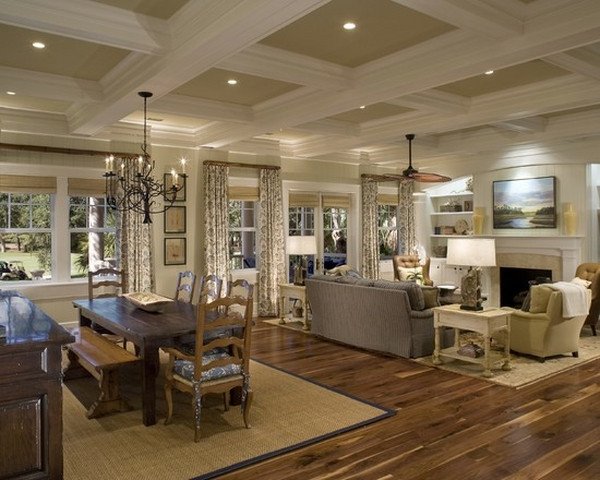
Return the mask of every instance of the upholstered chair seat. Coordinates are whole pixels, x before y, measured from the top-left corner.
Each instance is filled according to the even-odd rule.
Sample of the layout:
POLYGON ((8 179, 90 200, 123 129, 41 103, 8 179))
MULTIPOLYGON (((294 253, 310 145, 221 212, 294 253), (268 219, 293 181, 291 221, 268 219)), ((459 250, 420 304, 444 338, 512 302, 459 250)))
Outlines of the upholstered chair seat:
MULTIPOLYGON (((228 364, 222 367, 215 367, 205 371, 202 371, 201 382, 204 382, 216 380, 220 378, 241 374, 241 366, 236 364, 228 364)), ((175 360, 173 370, 174 374, 178 375, 191 382, 194 380, 194 361, 182 360, 175 360)), ((202 360, 203 367, 218 360, 225 360, 232 357, 224 349, 203 355, 202 360)))

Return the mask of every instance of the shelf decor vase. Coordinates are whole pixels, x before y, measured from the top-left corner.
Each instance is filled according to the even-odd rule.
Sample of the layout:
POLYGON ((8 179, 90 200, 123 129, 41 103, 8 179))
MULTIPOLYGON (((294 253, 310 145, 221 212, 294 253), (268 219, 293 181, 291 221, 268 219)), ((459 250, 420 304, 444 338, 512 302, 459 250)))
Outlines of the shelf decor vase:
POLYGON ((485 218, 485 208, 481 207, 475 207, 473 215, 473 235, 481 235, 483 234, 485 218))
POLYGON ((568 203, 565 205, 565 209, 563 213, 564 225, 565 233, 570 236, 575 235, 577 231, 577 213, 574 209, 572 203, 568 203))

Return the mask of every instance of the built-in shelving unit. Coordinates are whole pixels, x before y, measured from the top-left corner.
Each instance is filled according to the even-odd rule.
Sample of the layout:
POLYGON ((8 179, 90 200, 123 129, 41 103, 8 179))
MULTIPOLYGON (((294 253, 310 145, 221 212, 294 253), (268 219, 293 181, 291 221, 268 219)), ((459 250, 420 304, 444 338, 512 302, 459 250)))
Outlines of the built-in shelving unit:
POLYGON ((427 251, 431 259, 430 275, 435 284, 449 284, 460 285, 460 279, 466 272, 466 267, 446 265, 446 255, 447 239, 472 234, 473 226, 472 220, 474 199, 472 191, 468 190, 468 178, 463 178, 431 189, 427 192, 429 200, 430 231, 427 251))

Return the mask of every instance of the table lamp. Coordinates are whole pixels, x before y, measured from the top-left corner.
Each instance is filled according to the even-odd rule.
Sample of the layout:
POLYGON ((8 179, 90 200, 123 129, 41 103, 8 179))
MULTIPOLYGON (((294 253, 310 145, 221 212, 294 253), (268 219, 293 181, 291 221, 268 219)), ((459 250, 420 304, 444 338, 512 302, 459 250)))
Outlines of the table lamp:
POLYGON ((294 278, 293 283, 296 285, 304 285, 307 272, 307 262, 306 255, 315 255, 317 252, 316 236, 287 236, 287 253, 290 255, 297 255, 301 256, 301 260, 294 268, 294 278))
POLYGON ((468 272, 461 280, 461 293, 463 302, 460 307, 461 309, 477 311, 482 310, 481 285, 481 267, 496 266, 495 239, 473 238, 450 238, 448 241, 448 247, 446 263, 450 265, 470 266, 468 272))

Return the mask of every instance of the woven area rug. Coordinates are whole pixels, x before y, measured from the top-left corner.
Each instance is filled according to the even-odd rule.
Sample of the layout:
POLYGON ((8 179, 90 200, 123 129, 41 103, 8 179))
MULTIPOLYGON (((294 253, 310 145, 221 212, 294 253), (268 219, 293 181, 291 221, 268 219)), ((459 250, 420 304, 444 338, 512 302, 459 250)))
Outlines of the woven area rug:
POLYGON ((250 415, 251 429, 245 429, 239 406, 225 411, 220 395, 206 397, 208 401, 202 413, 202 440, 198 443, 193 443, 193 417, 190 396, 175 391, 173 423, 167 426, 163 424, 165 408, 161 384, 158 389, 158 424, 146 428, 142 423, 140 404, 140 379, 138 372, 128 368, 122 375, 123 394, 135 410, 114 414, 98 419, 88 420, 85 416, 86 407, 92 403, 97 393, 97 383, 91 378, 69 380, 63 390, 64 406, 64 461, 65 479, 74 480, 130 479, 134 478, 170 480, 214 478, 223 473, 305 446, 393 415, 394 412, 332 390, 302 378, 257 362, 252 362, 251 368, 254 399, 250 415))
POLYGON ((494 376, 490 378, 485 378, 481 376, 483 368, 482 366, 457 360, 442 358, 443 365, 432 365, 431 356, 414 359, 418 363, 465 375, 476 377, 501 385, 517 388, 521 388, 596 359, 600 358, 600 337, 595 337, 584 331, 580 340, 579 358, 575 358, 570 355, 564 355, 548 358, 543 364, 534 358, 511 353, 512 370, 508 371, 497 369, 492 370, 494 376))

